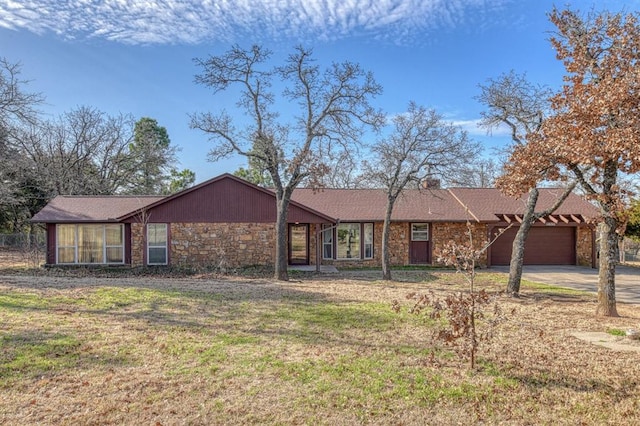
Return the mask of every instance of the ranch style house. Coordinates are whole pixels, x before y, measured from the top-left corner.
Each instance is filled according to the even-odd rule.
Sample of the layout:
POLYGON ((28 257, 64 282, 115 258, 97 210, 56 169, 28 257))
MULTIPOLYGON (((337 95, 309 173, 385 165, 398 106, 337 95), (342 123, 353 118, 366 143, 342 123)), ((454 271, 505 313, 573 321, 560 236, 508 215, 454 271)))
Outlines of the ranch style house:
MULTIPOLYGON (((31 221, 45 225, 47 238, 46 265, 93 265, 237 267, 274 264, 275 258, 275 236, 276 202, 274 193, 228 173, 168 196, 56 196, 31 221)), ((396 203, 392 216, 389 251, 392 265, 428 265, 438 263, 435 254, 448 241, 467 242, 467 223, 471 223, 475 241, 482 242, 504 231, 481 260, 485 266, 509 264, 512 242, 523 216, 526 199, 510 198, 491 188, 453 188, 449 189, 407 189, 396 203)), ((290 265, 380 266, 382 233, 387 194, 381 189, 313 189, 299 188, 294 191, 288 214, 288 259, 290 265)), ((531 229, 525 248, 525 264, 582 265, 596 267, 595 229, 591 222, 598 211, 580 196, 572 194, 555 213, 537 221, 531 229)), ((538 210, 552 205, 562 189, 545 188, 540 190, 538 210)))

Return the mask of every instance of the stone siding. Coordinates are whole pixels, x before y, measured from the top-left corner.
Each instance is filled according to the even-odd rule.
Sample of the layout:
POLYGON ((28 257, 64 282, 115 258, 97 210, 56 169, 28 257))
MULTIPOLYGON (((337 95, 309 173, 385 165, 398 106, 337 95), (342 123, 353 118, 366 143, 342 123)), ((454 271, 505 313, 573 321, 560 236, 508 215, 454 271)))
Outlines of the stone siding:
POLYGON ((262 265, 273 264, 275 260, 275 224, 255 223, 172 223, 170 239, 170 257, 172 265, 208 266, 228 268, 255 265, 262 265))
POLYGON ((131 223, 131 262, 132 266, 144 266, 144 254, 146 247, 144 234, 145 230, 145 225, 140 223, 131 223))
MULTIPOLYGON (((254 265, 272 265, 275 260, 275 224, 255 223, 171 223, 169 233, 169 261, 171 265, 226 267, 230 268, 254 265)), ((430 223, 430 239, 432 264, 437 264, 437 251, 450 241, 464 243, 468 241, 466 223, 430 223)), ((395 266, 409 265, 410 227, 409 222, 392 222, 390 230, 390 263, 395 266)), ((338 267, 377 267, 381 266, 383 222, 375 222, 374 227, 374 259, 333 260, 321 259, 322 264, 332 264, 338 267)), ((144 265, 145 242, 143 224, 133 223, 131 227, 131 254, 132 266, 144 265)), ((309 228, 309 264, 316 265, 316 249, 317 225, 311 224, 309 228)), ((485 242, 487 238, 487 227, 483 224, 474 224, 474 242, 485 242)), ((479 264, 486 266, 486 254, 479 264)))
POLYGON ((588 226, 578 226, 576 232, 576 260, 578 265, 583 266, 593 266, 593 238, 594 234, 592 228, 588 226))
MULTIPOLYGON (((438 253, 450 242, 458 244, 469 244, 469 237, 467 233, 468 229, 466 223, 434 223, 431 225, 432 263, 436 265, 440 263, 437 262, 438 253)), ((472 223, 473 234, 472 235, 474 245, 479 248, 483 247, 488 241, 488 228, 486 224, 476 223, 472 223)), ((478 266, 487 266, 487 252, 485 251, 478 262, 478 266)))

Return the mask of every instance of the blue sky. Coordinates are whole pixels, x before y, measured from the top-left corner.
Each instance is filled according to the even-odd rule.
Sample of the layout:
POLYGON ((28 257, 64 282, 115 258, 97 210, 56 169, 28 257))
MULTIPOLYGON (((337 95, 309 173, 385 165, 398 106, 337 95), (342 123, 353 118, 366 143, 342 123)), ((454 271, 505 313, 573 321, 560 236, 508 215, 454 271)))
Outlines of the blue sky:
MULTIPOLYGON (((188 114, 200 111, 232 110, 236 100, 231 94, 214 95, 204 87, 194 84, 194 75, 199 72, 192 59, 224 53, 233 43, 246 47, 260 43, 274 52, 274 60, 285 57, 296 44, 311 47, 320 66, 347 60, 357 62, 374 74, 385 90, 373 103, 391 115, 403 112, 410 101, 435 109, 452 121, 460 124, 489 150, 507 143, 507 137, 497 132, 490 136, 476 126, 482 106, 473 99, 479 92, 478 85, 511 70, 526 74, 531 81, 557 88, 561 83, 563 69, 548 41, 553 29, 546 16, 555 2, 543 0, 121 0, 0 0, 0 56, 22 64, 23 78, 31 80, 28 90, 42 93, 47 98, 42 110, 52 117, 79 106, 88 105, 110 114, 131 113, 137 118, 145 116, 154 118, 167 129, 173 144, 180 148, 180 167, 195 170, 199 182, 225 172, 232 172, 247 162, 241 156, 213 164, 205 159, 211 145, 204 134, 188 128, 188 114)), ((584 0, 554 4, 581 10, 636 11, 640 6, 640 0, 584 0)))

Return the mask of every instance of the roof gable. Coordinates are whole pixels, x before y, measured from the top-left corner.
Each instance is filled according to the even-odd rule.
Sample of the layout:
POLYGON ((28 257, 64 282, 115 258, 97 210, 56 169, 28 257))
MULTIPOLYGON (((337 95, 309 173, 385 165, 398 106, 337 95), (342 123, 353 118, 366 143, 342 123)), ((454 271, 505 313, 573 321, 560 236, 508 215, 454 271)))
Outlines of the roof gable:
MULTIPOLYGON (((270 190, 257 186, 231 174, 224 174, 190 188, 181 191, 121 217, 121 221, 134 221, 136 216, 143 210, 148 214, 150 221, 165 222, 196 222, 271 223, 276 221, 277 207, 275 193, 270 190)), ((289 205, 288 221, 293 222, 313 223, 334 222, 333 218, 325 214, 293 201, 289 205)))

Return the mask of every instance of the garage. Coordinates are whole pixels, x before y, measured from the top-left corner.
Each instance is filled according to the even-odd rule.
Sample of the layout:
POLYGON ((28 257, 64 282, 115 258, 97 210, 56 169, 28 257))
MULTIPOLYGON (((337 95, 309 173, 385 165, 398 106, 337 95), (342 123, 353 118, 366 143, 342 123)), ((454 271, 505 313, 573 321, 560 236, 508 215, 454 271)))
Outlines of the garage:
MULTIPOLYGON (((525 246, 524 265, 576 265, 576 250, 575 227, 547 226, 531 227, 525 246)), ((518 228, 510 228, 499 237, 493 244, 490 249, 491 265, 509 265, 510 261, 513 241, 517 232, 518 228)), ((494 235, 498 232, 496 228, 494 235)))

